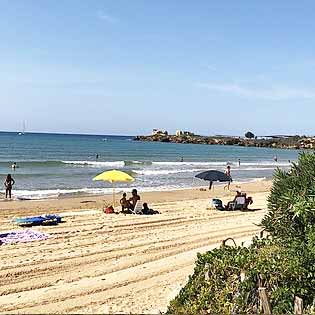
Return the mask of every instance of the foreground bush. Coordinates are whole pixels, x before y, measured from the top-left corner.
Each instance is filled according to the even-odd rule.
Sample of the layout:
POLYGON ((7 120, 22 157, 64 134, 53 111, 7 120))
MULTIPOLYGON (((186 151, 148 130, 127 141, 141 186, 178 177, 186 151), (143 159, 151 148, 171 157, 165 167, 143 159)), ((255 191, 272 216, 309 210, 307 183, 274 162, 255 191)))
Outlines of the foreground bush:
POLYGON ((266 287, 273 314, 283 314, 292 313, 294 297, 298 296, 303 299, 306 312, 310 312, 314 302, 315 294, 315 185, 315 154, 302 154, 299 159, 299 164, 293 165, 289 172, 277 170, 274 177, 274 182, 268 201, 269 212, 262 221, 262 226, 269 234, 268 238, 260 239, 255 238, 249 247, 239 247, 223 246, 214 250, 198 256, 195 269, 187 284, 170 304, 168 314, 214 314, 235 314, 240 313, 251 314, 259 312, 259 304, 258 287, 266 287))

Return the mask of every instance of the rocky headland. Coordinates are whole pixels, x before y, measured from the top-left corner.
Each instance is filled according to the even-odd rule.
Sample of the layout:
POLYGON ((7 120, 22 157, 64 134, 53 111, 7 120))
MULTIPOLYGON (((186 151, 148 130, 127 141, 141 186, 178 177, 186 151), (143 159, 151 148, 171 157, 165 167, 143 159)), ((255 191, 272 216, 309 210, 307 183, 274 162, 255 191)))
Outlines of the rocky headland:
POLYGON ((152 134, 154 135, 141 136, 137 136, 133 139, 136 141, 167 142, 174 143, 199 144, 216 145, 234 145, 248 147, 266 147, 271 148, 294 149, 315 149, 315 137, 297 136, 278 136, 258 137, 250 139, 243 137, 217 136, 184 135, 152 134))

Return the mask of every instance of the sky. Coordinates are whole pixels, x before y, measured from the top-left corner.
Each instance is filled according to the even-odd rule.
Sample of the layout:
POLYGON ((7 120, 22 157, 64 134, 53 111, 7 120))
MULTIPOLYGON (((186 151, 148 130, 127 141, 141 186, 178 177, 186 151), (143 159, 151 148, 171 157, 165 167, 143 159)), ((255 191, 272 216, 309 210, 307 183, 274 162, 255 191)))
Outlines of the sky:
POLYGON ((315 134, 315 36, 314 1, 308 1, 198 0, 161 0, 157 1, 141 0, 66 1, 44 0, 0 0, 0 130, 12 131, 21 130, 24 119, 27 131, 134 135, 150 133, 153 128, 165 129, 174 133, 176 129, 192 131, 204 135, 220 134, 243 135, 248 129, 258 135, 273 134, 315 134))

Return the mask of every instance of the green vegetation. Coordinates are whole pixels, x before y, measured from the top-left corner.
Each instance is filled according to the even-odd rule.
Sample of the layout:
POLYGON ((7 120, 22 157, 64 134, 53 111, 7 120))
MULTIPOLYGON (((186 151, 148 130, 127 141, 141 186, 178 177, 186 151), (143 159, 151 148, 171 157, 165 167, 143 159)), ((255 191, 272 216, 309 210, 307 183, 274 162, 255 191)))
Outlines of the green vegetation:
POLYGON ((245 133, 245 137, 249 139, 253 139, 255 137, 254 133, 253 133, 249 131, 245 133))
POLYGON ((304 313, 314 313, 315 281, 315 154, 304 154, 300 155, 299 164, 293 164, 289 172, 276 170, 272 189, 268 201, 269 212, 262 221, 261 225, 268 233, 268 237, 262 238, 254 238, 250 247, 242 247, 222 246, 204 254, 199 254, 194 272, 186 285, 169 305, 168 314, 252 314, 260 311, 258 287, 266 287, 273 314, 282 314, 293 313, 294 301, 295 296, 302 298, 304 303, 304 313))

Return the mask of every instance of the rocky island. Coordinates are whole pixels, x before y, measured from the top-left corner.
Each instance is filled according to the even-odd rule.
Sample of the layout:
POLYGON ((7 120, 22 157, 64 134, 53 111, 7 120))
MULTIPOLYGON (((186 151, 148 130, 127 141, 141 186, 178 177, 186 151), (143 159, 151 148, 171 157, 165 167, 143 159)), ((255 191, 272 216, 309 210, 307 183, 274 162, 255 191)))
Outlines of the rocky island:
POLYGON ((252 132, 247 132, 244 137, 230 136, 224 136, 220 135, 214 136, 206 136, 196 135, 190 132, 184 131, 177 131, 175 135, 170 135, 167 131, 154 129, 151 135, 143 136, 137 136, 133 139, 136 141, 143 141, 164 142, 177 143, 196 144, 219 145, 233 145, 249 147, 266 147, 271 148, 294 149, 315 149, 315 137, 299 136, 300 135, 288 136, 283 135, 265 136, 255 136, 252 132))

